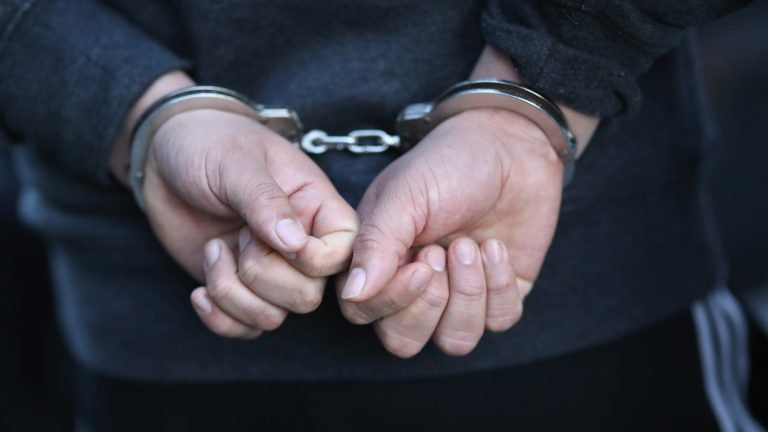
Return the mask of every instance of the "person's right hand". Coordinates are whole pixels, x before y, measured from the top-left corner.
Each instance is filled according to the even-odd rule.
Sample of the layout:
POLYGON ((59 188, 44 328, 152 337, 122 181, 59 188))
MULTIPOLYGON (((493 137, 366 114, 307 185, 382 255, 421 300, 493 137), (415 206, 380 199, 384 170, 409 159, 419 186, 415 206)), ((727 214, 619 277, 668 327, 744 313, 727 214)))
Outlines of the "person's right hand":
POLYGON ((320 168, 294 145, 255 121, 240 115, 212 109, 201 109, 176 115, 159 128, 151 144, 145 168, 144 193, 145 210, 154 232, 172 257, 193 276, 206 284, 192 292, 192 302, 202 321, 214 332, 222 336, 250 338, 278 327, 289 312, 306 313, 315 309, 321 301, 326 276, 340 272, 347 267, 358 223, 356 213, 338 193, 320 168))

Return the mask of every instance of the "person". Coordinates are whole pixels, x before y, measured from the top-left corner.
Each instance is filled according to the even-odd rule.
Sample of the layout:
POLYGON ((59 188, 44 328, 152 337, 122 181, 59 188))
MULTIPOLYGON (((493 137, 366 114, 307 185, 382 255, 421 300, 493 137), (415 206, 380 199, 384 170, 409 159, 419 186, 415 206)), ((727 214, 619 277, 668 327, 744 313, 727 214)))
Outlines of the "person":
POLYGON ((707 139, 694 51, 684 30, 734 10, 741 1, 614 3, 503 1, 428 2, 371 0, 363 2, 142 2, 81 0, 63 1, 18 1, 3 8, 0 47, 0 125, 16 141, 24 188, 19 210, 27 223, 47 238, 61 324, 70 349, 83 368, 78 416, 80 430, 186 430, 414 428, 508 430, 510 426, 545 429, 577 424, 585 429, 714 428, 717 424, 700 384, 694 329, 686 308, 712 288, 715 274, 701 206, 699 166, 707 139), (557 101, 577 139, 580 156, 572 183, 563 190, 564 167, 540 126, 516 111, 476 108, 448 118, 408 152, 358 156, 336 151, 310 157, 283 137, 246 116, 207 107, 173 115, 151 136, 140 190, 144 212, 134 201, 129 178, 132 133, 154 103, 174 91, 200 83, 233 89, 262 104, 295 109, 305 125, 339 134, 362 128, 390 129, 405 104, 432 99, 455 82, 484 76, 524 83, 557 101))

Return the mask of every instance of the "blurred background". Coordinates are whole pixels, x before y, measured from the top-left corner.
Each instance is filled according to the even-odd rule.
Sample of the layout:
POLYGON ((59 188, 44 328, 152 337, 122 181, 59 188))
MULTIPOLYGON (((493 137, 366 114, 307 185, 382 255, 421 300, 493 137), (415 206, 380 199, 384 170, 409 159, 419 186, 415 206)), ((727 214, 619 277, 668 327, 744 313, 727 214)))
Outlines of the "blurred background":
MULTIPOLYGON (((730 285, 752 313, 752 363, 754 379, 750 392, 753 411, 764 424, 768 424, 768 260, 768 139, 765 126, 768 122, 768 0, 761 0, 715 23, 699 29, 703 68, 713 111, 718 123, 712 182, 715 211, 725 250, 730 262, 730 285)), ((72 431, 72 395, 73 370, 56 325, 53 310, 54 299, 49 286, 44 245, 20 225, 15 216, 16 183, 6 144, 0 135, 0 272, 3 277, 0 320, 0 431, 72 431)))
POLYGON ((753 384, 749 390, 753 413, 764 425, 768 425, 768 308, 768 172, 765 165, 768 160, 768 137, 765 126, 768 121, 768 0, 754 2, 749 6, 700 30, 703 68, 712 107, 718 126, 712 180, 712 195, 717 222, 730 267, 730 285, 745 306, 752 320, 751 337, 753 384))

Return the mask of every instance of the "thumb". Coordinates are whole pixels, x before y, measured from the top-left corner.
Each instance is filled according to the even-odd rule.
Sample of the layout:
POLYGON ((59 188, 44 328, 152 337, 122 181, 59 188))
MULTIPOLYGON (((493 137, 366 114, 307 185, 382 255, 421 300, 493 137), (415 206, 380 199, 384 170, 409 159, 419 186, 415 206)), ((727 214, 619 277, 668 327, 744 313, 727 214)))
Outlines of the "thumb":
POLYGON ((419 211, 420 203, 413 199, 413 194, 406 193, 390 181, 383 190, 377 190, 374 184, 366 193, 358 209, 361 220, 359 230, 353 245, 353 255, 349 274, 341 293, 341 298, 348 301, 358 302, 368 300, 381 291, 395 274, 401 261, 405 258, 424 222, 418 215, 425 215, 425 211, 419 211))
POLYGON ((244 169, 234 168, 222 176, 222 184, 223 194, 228 205, 243 218, 256 236, 262 241, 277 251, 284 254, 294 253, 302 249, 308 241, 308 236, 305 229, 296 214, 286 194, 264 167, 260 169, 252 165, 244 169))

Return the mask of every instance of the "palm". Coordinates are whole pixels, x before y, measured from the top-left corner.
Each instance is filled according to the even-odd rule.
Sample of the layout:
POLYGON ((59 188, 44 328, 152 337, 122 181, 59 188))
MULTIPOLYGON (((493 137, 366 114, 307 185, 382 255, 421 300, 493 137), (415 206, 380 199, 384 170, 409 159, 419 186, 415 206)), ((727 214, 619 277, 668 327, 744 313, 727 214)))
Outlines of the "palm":
POLYGON ((238 231, 244 224, 240 218, 233 214, 228 217, 214 216, 210 213, 194 207, 177 197, 170 186, 156 171, 148 166, 147 175, 145 181, 145 190, 146 214, 155 233, 165 248, 171 255, 185 270, 199 281, 204 281, 204 275, 202 267, 204 244, 211 239, 218 237, 223 239, 232 246, 236 243, 238 231))
POLYGON ((446 245, 459 236, 468 236, 480 242, 492 238, 504 240, 520 276, 532 280, 538 271, 554 232, 560 199, 562 168, 544 137, 529 133, 528 129, 508 128, 501 142, 500 135, 478 125, 471 125, 458 119, 454 124, 446 123, 434 131, 410 152, 386 169, 376 180, 367 193, 360 207, 361 217, 365 220, 367 211, 373 208, 373 202, 384 193, 384 189, 396 190, 408 196, 411 208, 401 213, 410 215, 413 228, 413 246, 422 246, 434 243, 446 245))
POLYGON ((202 258, 205 242, 217 237, 222 238, 232 246, 237 242, 238 231, 247 224, 244 215, 234 209, 249 206, 248 198, 267 194, 260 177, 252 175, 258 171, 266 172, 286 195, 293 210, 307 232, 319 237, 340 231, 349 231, 351 209, 342 201, 320 169, 307 157, 291 144, 254 122, 233 114, 211 111, 199 115, 207 115, 206 122, 198 121, 195 111, 175 117, 159 130, 156 136, 156 143, 147 160, 144 189, 147 215, 157 236, 176 261, 199 281, 203 279, 202 258), (204 125, 218 119, 220 130, 214 136, 204 125), (336 220, 328 216, 333 213, 340 215, 336 220))

